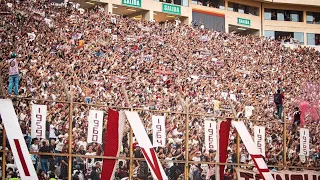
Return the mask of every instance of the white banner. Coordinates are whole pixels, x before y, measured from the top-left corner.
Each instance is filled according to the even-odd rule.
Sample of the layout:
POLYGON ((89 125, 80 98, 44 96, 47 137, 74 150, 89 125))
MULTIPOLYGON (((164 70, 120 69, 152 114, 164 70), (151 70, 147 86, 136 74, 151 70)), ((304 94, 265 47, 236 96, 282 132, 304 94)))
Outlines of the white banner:
POLYGON ((217 123, 214 121, 206 120, 204 121, 205 129, 205 148, 208 153, 209 151, 210 150, 217 150, 217 123))
POLYGON ((255 144, 250 134, 243 121, 232 121, 232 124, 236 129, 245 146, 253 160, 261 176, 263 176, 263 179, 266 180, 274 180, 272 176, 271 175, 270 171, 267 166, 259 150, 255 144))
POLYGON ((245 106, 245 116, 246 118, 250 118, 252 115, 254 108, 253 106, 245 106))
POLYGON ((102 142, 102 135, 103 117, 103 111, 91 110, 89 111, 88 122, 88 131, 87 142, 90 143, 94 142, 97 143, 101 144, 102 142))
POLYGON ((265 127, 261 126, 254 126, 254 141, 258 148, 262 156, 263 155, 265 158, 265 127))
POLYGON ((152 120, 153 138, 153 147, 165 147, 166 143, 165 123, 165 117, 163 116, 152 116, 152 120))
POLYGON ((309 143, 309 129, 304 128, 300 128, 300 155, 310 156, 309 155, 309 150, 310 152, 309 143))
POLYGON ((15 161, 15 163, 19 171, 22 180, 38 180, 38 178, 35 170, 24 138, 19 124, 18 119, 16 114, 11 100, 9 99, 0 99, 0 115, 2 119, 6 133, 15 161))
POLYGON ((137 112, 133 112, 125 111, 126 116, 134 133, 139 145, 142 149, 141 150, 146 160, 151 171, 151 173, 153 177, 153 179, 158 180, 168 180, 168 179, 160 162, 155 152, 151 142, 146 132, 143 124, 137 112))
POLYGON ((31 128, 31 137, 34 138, 45 139, 46 137, 46 122, 47 110, 47 106, 45 105, 41 105, 33 104, 32 107, 31 128))
MULTIPOLYGON (((304 171, 294 172, 286 170, 282 171, 274 172, 271 172, 273 178, 277 180, 316 180, 320 179, 320 173, 316 171, 312 171, 306 170, 304 171)), ((236 168, 237 175, 237 179, 240 180, 258 180, 263 179, 258 173, 251 171, 244 170, 239 168, 236 168)))

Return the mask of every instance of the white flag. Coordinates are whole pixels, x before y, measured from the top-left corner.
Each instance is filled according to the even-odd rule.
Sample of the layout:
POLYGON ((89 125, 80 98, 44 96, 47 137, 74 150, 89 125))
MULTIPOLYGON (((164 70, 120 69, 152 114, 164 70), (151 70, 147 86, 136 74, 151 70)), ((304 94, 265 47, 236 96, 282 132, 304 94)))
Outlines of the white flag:
POLYGON ((102 142, 102 135, 103 117, 103 111, 91 110, 89 111, 88 124, 88 131, 87 142, 89 143, 93 142, 101 144, 102 142))
POLYGON ((32 110, 31 127, 31 137, 34 138, 41 138, 45 139, 46 137, 46 122, 47 110, 47 106, 45 105, 41 105, 33 104, 32 106, 32 110))
POLYGON ((8 140, 9 141, 13 156, 15 160, 15 164, 19 172, 19 174, 22 180, 38 180, 37 174, 34 167, 24 138, 19 124, 18 119, 16 114, 11 100, 7 99, 0 99, 0 115, 5 128, 8 140))
POLYGON ((234 101, 237 101, 236 96, 235 94, 231 94, 230 92, 230 99, 234 101))
POLYGON ((225 100, 226 100, 226 99, 228 95, 228 93, 224 92, 222 92, 221 95, 225 100))
POLYGON ((165 117, 163 116, 152 116, 152 120, 153 138, 153 147, 165 147, 166 143, 165 125, 165 117))
POLYGON ((217 150, 217 130, 216 122, 214 121, 206 120, 204 121, 205 127, 205 148, 208 153, 209 151, 210 150, 217 150))
POLYGON ((162 179, 163 180, 168 180, 168 177, 167 177, 163 168, 157 156, 150 140, 147 134, 143 124, 137 112, 133 112, 125 111, 126 116, 135 135, 136 139, 138 142, 142 152, 147 161, 148 167, 150 168, 153 179, 158 180, 162 179))
POLYGON ((304 128, 300 128, 300 155, 310 156, 309 155, 309 150, 310 152, 309 143, 309 129, 304 128))
POLYGON ((254 108, 253 106, 245 106, 245 116, 246 118, 250 118, 252 115, 254 108))
POLYGON ((261 126, 254 126, 254 141, 258 148, 262 156, 265 156, 265 127, 261 126))

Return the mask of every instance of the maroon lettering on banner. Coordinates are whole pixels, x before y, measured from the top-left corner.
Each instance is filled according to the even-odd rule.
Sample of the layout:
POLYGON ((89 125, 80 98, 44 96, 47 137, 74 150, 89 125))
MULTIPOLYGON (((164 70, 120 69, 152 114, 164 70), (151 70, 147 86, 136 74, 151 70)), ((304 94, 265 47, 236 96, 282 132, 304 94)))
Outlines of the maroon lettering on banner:
POLYGON ((161 131, 162 127, 161 129, 161 125, 156 125, 157 130, 160 131, 161 131))
MULTIPOLYGON (((211 149, 214 149, 213 139, 214 141, 213 133, 213 129, 209 129, 208 130, 208 134, 209 134, 208 138, 209 142, 209 147, 207 148, 211 149)), ((211 122, 210 124, 210 128, 211 128, 211 122)))
MULTIPOLYGON (((275 180, 320 180, 320 175, 316 172, 311 172, 313 171, 307 172, 285 172, 279 171, 275 173, 274 172, 272 173, 271 174, 274 179, 275 180), (308 177, 310 176, 311 178, 308 177)), ((252 172, 246 172, 245 170, 241 170, 239 169, 236 171, 240 171, 238 173, 238 177, 244 178, 246 180, 253 180, 251 179, 257 180, 264 179, 259 174, 252 172)))
POLYGON ((291 180, 303 180, 303 176, 301 175, 291 175, 291 180))
MULTIPOLYGON (((42 115, 41 114, 36 114, 36 136, 41 138, 42 136, 42 124, 41 126, 42 120, 42 115)), ((39 113, 40 113, 40 107, 39 109, 39 113)))
POLYGON ((280 175, 276 175, 276 179, 274 180, 282 180, 282 177, 280 175))
MULTIPOLYGON (((261 153, 262 153, 262 144, 261 143, 262 139, 262 135, 258 134, 257 137, 258 138, 257 142, 257 146, 261 153)), ((259 128, 259 132, 260 134, 260 130, 259 128)))
POLYGON ((162 145, 163 141, 162 140, 162 126, 160 125, 160 121, 159 118, 157 122, 159 123, 155 126, 156 128, 156 139, 157 137, 156 141, 157 143, 162 145))
MULTIPOLYGON (((97 142, 98 141, 99 133, 99 120, 95 120, 93 121, 94 125, 93 130, 92 140, 93 142, 97 142)), ((97 112, 95 117, 97 118, 97 112)))
POLYGON ((156 137, 160 139, 161 138, 162 138, 161 132, 157 131, 159 132, 156 132, 156 137))
POLYGON ((307 153, 307 144, 306 146, 307 142, 307 139, 305 135, 303 137, 303 151, 306 155, 307 153))

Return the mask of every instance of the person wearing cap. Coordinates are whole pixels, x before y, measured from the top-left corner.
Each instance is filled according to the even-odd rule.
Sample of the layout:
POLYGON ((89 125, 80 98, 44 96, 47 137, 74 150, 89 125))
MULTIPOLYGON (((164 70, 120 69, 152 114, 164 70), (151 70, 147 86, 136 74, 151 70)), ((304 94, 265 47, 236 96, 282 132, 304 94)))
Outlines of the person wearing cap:
POLYGON ((18 95, 19 76, 18 64, 18 60, 17 60, 15 52, 10 54, 10 59, 8 60, 7 61, 9 65, 9 79, 8 94, 11 95, 12 91, 13 86, 14 88, 14 94, 17 95, 18 95))

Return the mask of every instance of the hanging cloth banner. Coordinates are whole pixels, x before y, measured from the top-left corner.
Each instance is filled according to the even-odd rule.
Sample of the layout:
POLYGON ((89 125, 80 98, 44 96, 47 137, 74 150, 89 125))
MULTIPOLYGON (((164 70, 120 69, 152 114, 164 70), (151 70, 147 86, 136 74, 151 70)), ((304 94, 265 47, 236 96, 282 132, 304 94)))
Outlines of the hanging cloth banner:
POLYGON ((261 155, 265 157, 265 127, 261 126, 254 126, 254 141, 259 150, 261 154, 261 155))
POLYGON ((209 152, 209 150, 217 150, 217 125, 216 121, 206 120, 204 121, 205 129, 205 146, 206 152, 209 152))
POLYGON ((45 139, 46 137, 46 122, 47 110, 47 106, 45 105, 41 105, 33 104, 32 106, 32 110, 31 127, 31 137, 34 138, 45 139))
MULTIPOLYGON (((108 118, 106 130, 106 140, 104 150, 104 156, 117 157, 119 157, 119 153, 122 145, 122 141, 123 133, 125 126, 125 116, 124 112, 118 112, 114 110, 110 109, 109 108, 108 114, 108 118)), ((104 159, 102 165, 101 179, 114 179, 114 175, 117 170, 118 160, 114 159, 104 159)))
MULTIPOLYGON (((227 157, 228 157, 227 150, 229 142, 230 129, 231 125, 231 119, 228 119, 224 120, 219 120, 217 126, 217 131, 218 131, 217 135, 218 143, 217 142, 218 148, 220 150, 218 150, 216 155, 218 164, 219 163, 226 163, 227 157)), ((216 166, 216 179, 221 179, 224 177, 225 165, 218 165, 220 166, 216 166)))
POLYGON ((16 114, 11 100, 9 99, 0 99, 0 115, 2 119, 2 121, 6 130, 6 134, 15 160, 15 163, 19 171, 20 176, 22 180, 38 180, 38 178, 35 170, 27 147, 19 124, 18 119, 16 114))
POLYGON ((163 116, 152 116, 152 120, 153 138, 153 147, 165 147, 166 143, 165 123, 165 117, 163 116))
POLYGON ((168 179, 160 162, 155 152, 148 136, 146 132, 143 124, 141 121, 137 112, 133 112, 125 111, 126 116, 128 120, 138 142, 144 156, 146 160, 151 171, 151 173, 153 177, 153 179, 158 180, 168 180, 168 179))
POLYGON ((300 128, 300 155, 310 156, 309 155, 309 150, 310 152, 309 143, 309 129, 304 128, 300 128))
POLYGON ((245 146, 253 160, 259 172, 263 179, 264 180, 274 180, 259 150, 255 144, 249 132, 246 127, 242 121, 232 121, 232 125, 235 127, 241 138, 245 146))
POLYGON ((102 135, 103 117, 103 111, 91 110, 89 111, 88 124, 88 131, 87 142, 90 143, 94 142, 97 143, 101 144, 102 142, 102 135))

